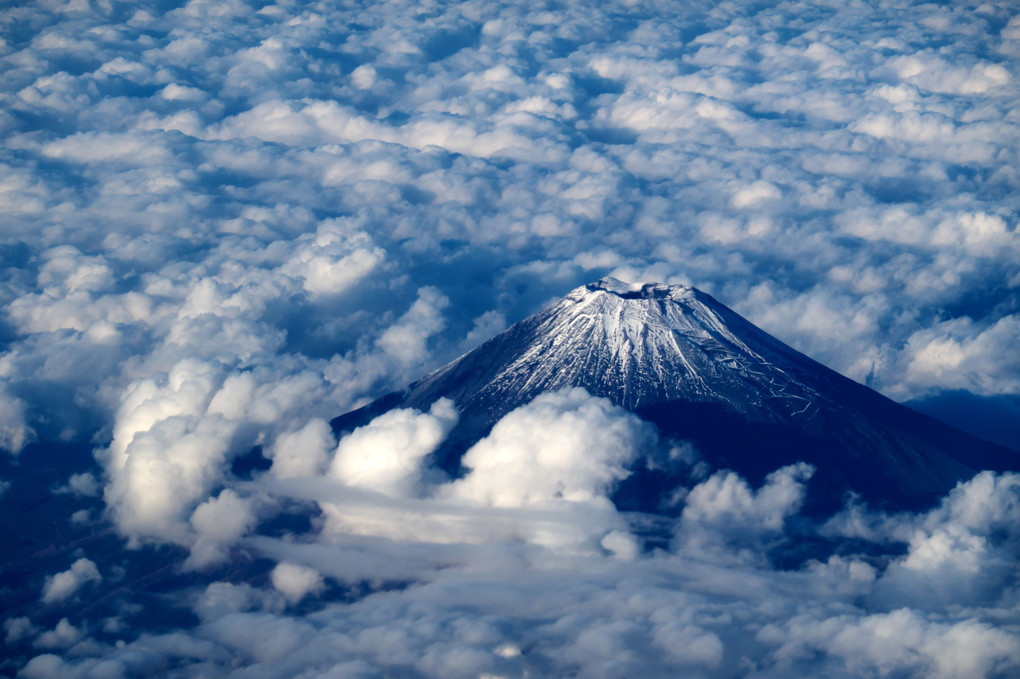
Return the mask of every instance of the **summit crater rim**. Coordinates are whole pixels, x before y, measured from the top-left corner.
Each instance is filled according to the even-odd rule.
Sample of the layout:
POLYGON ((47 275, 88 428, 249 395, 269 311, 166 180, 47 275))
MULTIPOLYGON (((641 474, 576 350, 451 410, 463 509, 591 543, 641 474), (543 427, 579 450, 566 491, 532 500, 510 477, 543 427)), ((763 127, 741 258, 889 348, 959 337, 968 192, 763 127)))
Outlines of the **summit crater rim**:
POLYGON ((606 277, 584 286, 585 290, 591 293, 604 292, 625 299, 690 299, 696 291, 693 287, 681 284, 670 285, 658 282, 628 283, 612 277, 606 277))

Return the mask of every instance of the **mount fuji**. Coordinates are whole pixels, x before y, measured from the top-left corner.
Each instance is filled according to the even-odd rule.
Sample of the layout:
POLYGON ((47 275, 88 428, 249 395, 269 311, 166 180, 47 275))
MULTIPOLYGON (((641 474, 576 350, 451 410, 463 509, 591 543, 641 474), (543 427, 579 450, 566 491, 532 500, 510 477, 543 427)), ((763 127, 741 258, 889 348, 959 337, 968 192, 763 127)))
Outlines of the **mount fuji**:
MULTIPOLYGON (((1015 452, 979 439, 901 405, 803 355, 757 327, 704 292, 688 286, 655 284, 631 285, 609 277, 571 291, 557 303, 517 323, 470 352, 408 386, 331 422, 336 432, 348 431, 395 407, 426 410, 440 397, 452 398, 461 414, 458 424, 435 454, 435 463, 456 476, 461 455, 507 413, 548 392, 576 386, 607 399, 655 425, 662 441, 688 443, 711 468, 729 468, 756 482, 783 465, 804 461, 816 467, 805 508, 829 512, 851 491, 878 506, 897 508, 922 507, 981 469, 1005 470, 1017 467, 1015 452)), ((682 470, 662 461, 635 468, 613 498, 621 508, 657 511, 682 470)))

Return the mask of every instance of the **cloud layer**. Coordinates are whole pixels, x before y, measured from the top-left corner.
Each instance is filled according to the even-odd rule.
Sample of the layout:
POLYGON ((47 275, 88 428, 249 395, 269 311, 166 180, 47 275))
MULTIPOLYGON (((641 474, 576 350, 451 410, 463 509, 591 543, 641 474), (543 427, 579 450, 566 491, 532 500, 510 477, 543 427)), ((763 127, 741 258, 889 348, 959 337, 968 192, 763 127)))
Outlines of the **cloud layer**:
MULTIPOLYGON (((1020 474, 983 472, 924 513, 883 514, 853 502, 821 525, 797 514, 813 469, 801 463, 776 470, 757 489, 726 469, 684 487, 683 510, 675 518, 618 512, 607 497, 636 460, 659 443, 642 422, 605 400, 575 389, 545 395, 509 414, 467 454, 466 475, 451 480, 428 468, 426 448, 439 444, 450 403, 441 401, 432 413, 393 410, 339 441, 331 467, 311 476, 276 479, 270 472, 240 487, 245 497, 288 497, 317 504, 325 519, 318 530, 274 536, 255 528, 245 500, 229 489, 195 509, 191 522, 199 535, 184 568, 206 568, 222 559, 221 548, 255 552, 275 563, 264 587, 249 585, 239 564, 230 569, 240 580, 218 580, 186 589, 186 601, 199 622, 178 630, 129 632, 124 620, 146 618, 127 606, 101 630, 63 618, 49 631, 23 616, 6 620, 8 642, 30 641, 34 652, 20 676, 131 676, 161 671, 173 676, 522 677, 531 676, 815 676, 1006 677, 1020 669, 1017 598, 1020 557, 1020 474), (352 449, 388 432, 369 476, 334 471, 352 449), (385 446, 408 436, 422 444, 414 458, 386 454, 385 446), (574 456, 577 440, 592 456, 574 456), (529 448, 520 441, 537 435, 529 448), (569 431, 566 446, 555 445, 569 431)), ((84 557, 46 582, 42 600, 52 606, 101 579, 95 564, 84 557)))
POLYGON ((763 8, 726 0, 717 3, 309 2, 40 3, 8 8, 0 35, 0 443, 7 465, 0 503, 24 502, 34 463, 50 471, 64 517, 39 523, 73 531, 32 573, 14 569, 38 606, 12 611, 4 624, 14 671, 30 676, 200 675, 263 670, 266 676, 677 676, 1005 676, 1016 671, 1016 477, 981 475, 920 516, 882 516, 855 505, 819 528, 797 514, 812 471, 802 464, 776 470, 759 489, 727 470, 692 470, 669 519, 618 512, 607 498, 630 471, 670 447, 628 414, 578 391, 550 395, 511 414, 469 452, 458 479, 436 468, 430 456, 459 416, 448 404, 390 414, 338 441, 326 422, 441 365, 576 285, 599 277, 693 283, 804 353, 899 400, 918 399, 949 389, 993 399, 1020 395, 1018 77, 1020 15, 1007 3, 838 7, 804 0, 763 8), (169 560, 181 578, 166 586, 189 603, 179 626, 151 626, 150 598, 131 599, 150 558, 169 560), (95 462, 34 460, 66 443, 95 448, 95 462))

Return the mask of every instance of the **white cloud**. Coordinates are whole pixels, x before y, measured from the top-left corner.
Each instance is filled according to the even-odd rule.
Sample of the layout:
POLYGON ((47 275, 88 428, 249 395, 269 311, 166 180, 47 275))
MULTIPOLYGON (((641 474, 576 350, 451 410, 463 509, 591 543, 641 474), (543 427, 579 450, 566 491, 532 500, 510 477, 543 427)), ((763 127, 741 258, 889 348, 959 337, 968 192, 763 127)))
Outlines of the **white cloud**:
POLYGON ((827 530, 841 536, 906 545, 906 553, 891 561, 875 584, 871 595, 884 606, 907 606, 924 609, 956 605, 1002 605, 1001 597, 1009 598, 1016 584, 1015 569, 1017 563, 1016 548, 1020 541, 1016 528, 1020 477, 1013 473, 997 474, 985 471, 953 489, 936 508, 921 514, 908 513, 889 515, 871 512, 860 506, 851 507, 830 521, 827 530))
POLYGON ((97 565, 89 559, 82 557, 75 561, 68 570, 47 577, 43 590, 42 603, 51 604, 64 600, 78 592, 83 586, 89 583, 97 583, 102 581, 97 565))
POLYGON ((185 568, 200 569, 221 563, 229 557, 228 548, 253 527, 256 519, 252 500, 240 497, 232 489, 224 489, 218 496, 199 505, 191 515, 190 522, 195 532, 195 539, 189 557, 184 564, 185 568))
POLYGON ((742 477, 730 471, 720 471, 693 487, 687 495, 678 530, 679 548, 696 551, 708 549, 730 542, 739 547, 758 547, 760 543, 781 534, 785 519, 798 511, 806 494, 806 483, 814 473, 814 468, 806 463, 799 463, 778 469, 767 476, 761 488, 753 491, 742 477))
POLYGON ((773 183, 762 181, 758 181, 737 190, 733 195, 730 201, 731 205, 736 208, 756 208, 771 200, 776 200, 782 197, 781 191, 773 183))
POLYGON ((71 624, 67 618, 62 618, 57 624, 54 629, 43 633, 35 640, 35 645, 41 648, 57 648, 71 646, 80 640, 83 635, 83 631, 71 624))
POLYGON ((58 487, 54 492, 61 493, 69 493, 84 497, 94 497, 100 494, 102 487, 100 483, 93 474, 87 472, 82 473, 72 474, 68 479, 66 485, 58 487))
POLYGON ((273 462, 270 472, 280 478, 286 478, 318 475, 323 471, 330 453, 337 445, 328 423, 320 419, 312 419, 302 428, 296 431, 282 433, 276 439, 270 452, 273 462))
POLYGON ((218 581, 209 584, 193 604, 193 611, 204 620, 214 620, 227 614, 253 610, 262 610, 278 612, 283 608, 284 602, 278 593, 255 588, 245 583, 240 584, 218 581))
POLYGON ((629 476, 629 466, 651 447, 653 436, 647 425, 606 399, 592 397, 583 389, 577 388, 539 396, 530 403, 513 411, 500 420, 488 435, 465 453, 461 464, 469 470, 466 476, 452 484, 446 491, 449 496, 485 506, 514 507, 545 504, 560 499, 569 502, 603 502, 619 481, 629 476))
POLYGON ((332 540, 348 535, 383 536, 388 538, 440 543, 494 543, 509 539, 527 541, 553 549, 609 552, 624 560, 634 558, 640 547, 607 498, 619 482, 630 474, 630 467, 655 449, 655 437, 649 426, 605 399, 592 397, 581 388, 541 396, 504 417, 489 435, 463 455, 464 476, 452 482, 426 460, 458 420, 451 402, 441 398, 427 414, 407 409, 392 410, 341 439, 328 475, 344 485, 296 480, 292 484, 271 484, 267 490, 319 501, 332 540))
POLYGON ((424 470, 423 459, 441 443, 458 420, 458 413, 450 399, 440 399, 433 404, 427 414, 410 409, 397 409, 380 416, 342 439, 337 447, 330 469, 330 475, 345 484, 364 488, 396 497, 412 497, 418 494, 424 470))
POLYGON ((323 589, 324 583, 320 574, 313 569, 297 564, 284 562, 277 565, 271 573, 271 580, 274 587, 282 593, 291 603, 295 603, 307 596, 323 589))
MULTIPOLYGON (((858 537, 901 546, 884 557, 820 549, 799 568, 779 572, 748 552, 781 546, 808 479, 803 467, 779 471, 759 489, 722 471, 677 494, 680 522, 618 514, 605 497, 641 458, 649 440, 632 418, 595 400, 561 394, 513 413, 466 457, 465 475, 452 482, 430 465, 429 455, 454 422, 452 412, 402 413, 336 443, 326 422, 333 416, 403 386, 576 285, 605 274, 693 283, 820 361, 900 399, 953 387, 991 396, 1018 393, 1015 295, 1020 273, 1017 239, 1017 19, 1003 6, 786 4, 764 7, 568 2, 538 9, 508 2, 442 4, 412 14, 393 2, 346 6, 193 1, 169 11, 146 1, 126 13, 100 3, 11 7, 13 31, 0 42, 0 206, 6 218, 0 240, 0 447, 15 454, 33 440, 95 442, 103 468, 108 518, 133 542, 172 542, 190 550, 195 568, 223 559, 238 544, 349 584, 399 582, 405 589, 322 608, 319 616, 283 616, 284 595, 267 585, 218 587, 217 625, 161 634, 125 633, 123 648, 87 636, 95 621, 69 620, 48 633, 55 653, 22 658, 24 676, 143 675, 163 661, 201 673, 252 672, 291 677, 301 669, 357 677, 393 672, 428 676, 663 675, 975 675, 1012 672, 1013 531, 980 497, 1010 500, 1011 477, 980 477, 932 514, 888 517, 857 510, 858 537), (323 505, 310 530, 282 538, 249 535, 261 513, 274 511, 276 494, 323 505), (231 463, 260 448, 272 462, 269 474, 233 473, 231 463), (675 532, 676 544, 712 547, 656 553, 675 532)), ((66 487, 87 498, 96 485, 78 468, 66 487)), ((79 597, 115 577, 94 553, 105 580, 79 582, 79 597)))
POLYGON ((426 287, 419 290, 417 299, 411 307, 396 323, 385 330, 376 342, 382 350, 399 361, 408 364, 418 364, 426 354, 426 340, 444 327, 443 310, 449 306, 449 299, 436 288, 426 287))
POLYGON ((9 618, 4 621, 5 641, 8 644, 14 644, 28 637, 32 637, 38 634, 39 630, 31 621, 28 617, 18 617, 14 618, 9 618))
POLYGON ((908 339, 903 358, 906 365, 903 376, 906 384, 917 389, 960 388, 986 394, 1020 392, 1020 381, 1010 371, 1000 377, 995 371, 1016 362, 1011 348, 1020 336, 1020 319, 1015 314, 1001 318, 989 327, 980 327, 968 319, 956 319, 935 324, 929 328, 915 332, 908 339))
POLYGON ((0 448, 16 455, 21 452, 25 445, 35 438, 35 432, 26 422, 26 405, 24 401, 5 392, 2 385, 0 385, 0 448))
MULTIPOLYGON (((404 586, 325 606, 310 615, 284 614, 280 594, 243 584, 214 583, 195 605, 205 623, 193 629, 162 637, 142 636, 122 647, 92 647, 93 657, 60 665, 63 672, 84 671, 100 660, 135 668, 139 657, 179 658, 186 666, 227 667, 279 676, 299 670, 377 672, 417 671, 427 676, 474 676, 481 672, 518 676, 567 668, 594 677, 609 672, 647 675, 687 673, 697 676, 733 676, 752 658, 758 675, 769 677, 815 674, 838 677, 882 675, 958 677, 1006 675, 1020 665, 1014 633, 1000 623, 1013 615, 997 602, 983 609, 979 598, 955 599, 965 607, 925 599, 923 608, 888 608, 881 590, 886 558, 836 556, 792 570, 778 569, 759 559, 735 559, 740 544, 708 551, 635 553, 626 562, 595 552, 562 552, 553 560, 514 539, 440 551, 412 536, 395 540, 318 541, 314 544, 259 540, 249 543, 302 560, 280 562, 270 577, 274 588, 293 603, 320 589, 324 572, 340 573, 360 554, 375 552, 380 564, 403 564, 419 576, 404 586), (440 558, 432 568, 422 568, 421 558, 440 558)), ((906 514, 893 519, 923 530, 967 529, 993 535, 1016 523, 1006 500, 1016 489, 1014 476, 986 474, 955 490, 940 507, 921 515, 906 514)), ((721 506, 718 492, 691 505, 699 516, 742 516, 760 530, 781 530, 807 469, 779 469, 759 492, 730 493, 745 499, 721 506)), ((944 591, 959 591, 959 581, 946 582, 944 591)))
POLYGON ((796 619, 790 623, 795 640, 781 650, 784 656, 822 651, 829 653, 845 662, 849 674, 877 672, 881 674, 904 673, 909 676, 927 676, 947 679, 980 676, 994 676, 1017 666, 1020 661, 1014 638, 988 625, 969 620, 953 624, 933 623, 909 609, 902 609, 891 612, 875 614, 859 620, 832 619, 821 622, 796 619))
POLYGON ((201 417, 218 390, 220 376, 214 366, 190 360, 177 364, 161 383, 151 379, 139 381, 127 393, 119 410, 112 443, 103 454, 110 480, 106 488, 105 498, 121 530, 131 537, 153 536, 180 542, 186 541, 184 518, 191 507, 207 495, 225 462, 236 426, 222 416, 201 417))

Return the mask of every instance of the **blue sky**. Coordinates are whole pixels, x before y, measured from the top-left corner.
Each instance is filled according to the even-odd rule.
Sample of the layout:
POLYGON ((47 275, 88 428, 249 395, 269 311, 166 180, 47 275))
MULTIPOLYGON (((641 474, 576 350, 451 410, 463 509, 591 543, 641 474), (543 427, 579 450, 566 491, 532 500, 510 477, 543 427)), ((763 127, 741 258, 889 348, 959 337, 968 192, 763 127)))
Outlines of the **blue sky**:
POLYGON ((131 676, 166 661, 184 677, 231 667, 271 676, 518 676, 562 671, 579 676, 735 676, 842 675, 994 676, 1017 670, 1016 517, 979 497, 1016 498, 1016 476, 981 477, 926 515, 886 517, 855 507, 825 529, 834 544, 847 537, 890 547, 874 560, 835 546, 830 559, 787 572, 748 556, 783 536, 809 472, 788 467, 760 490, 724 475, 704 479, 667 555, 641 557, 625 519, 606 506, 600 479, 648 445, 626 415, 574 394, 515 415, 507 432, 560 426, 563 414, 612 428, 618 447, 583 464, 568 454, 561 463, 585 499, 564 509, 517 500, 510 517, 473 505, 491 479, 481 467, 471 484, 432 484, 422 462, 456 414, 406 412, 339 448, 325 422, 445 363, 576 286, 601 277, 694 284, 809 356, 900 401, 961 398, 975 422, 989 411, 1020 421, 1020 236, 1019 16, 1011 3, 785 2, 772 7, 744 2, 117 2, 83 0, 12 6, 0 13, 0 447, 8 451, 7 498, 15 494, 17 460, 68 444, 95 451, 57 481, 68 530, 114 528, 120 544, 153 551, 172 544, 197 579, 178 595, 196 619, 177 633, 133 630, 130 595, 116 614, 94 621, 82 606, 131 566, 81 550, 29 579, 39 604, 4 622, 26 676, 131 676), (257 528, 292 500, 317 504, 322 524, 284 541, 257 528), (352 495, 336 498, 328 480, 357 486, 345 461, 366 444, 397 453, 352 495), (254 585, 229 581, 220 569, 238 550, 273 562, 273 576, 254 585), (231 461, 258 445, 274 466, 260 486, 230 473, 231 461), (337 604, 335 592, 365 583, 406 585, 337 604), (460 534, 444 521, 477 513, 460 534), (563 524, 544 533, 545 511, 561 515, 563 524), (894 649, 873 642, 893 632, 903 637, 894 649), (704 525, 722 537, 707 548, 704 525))

